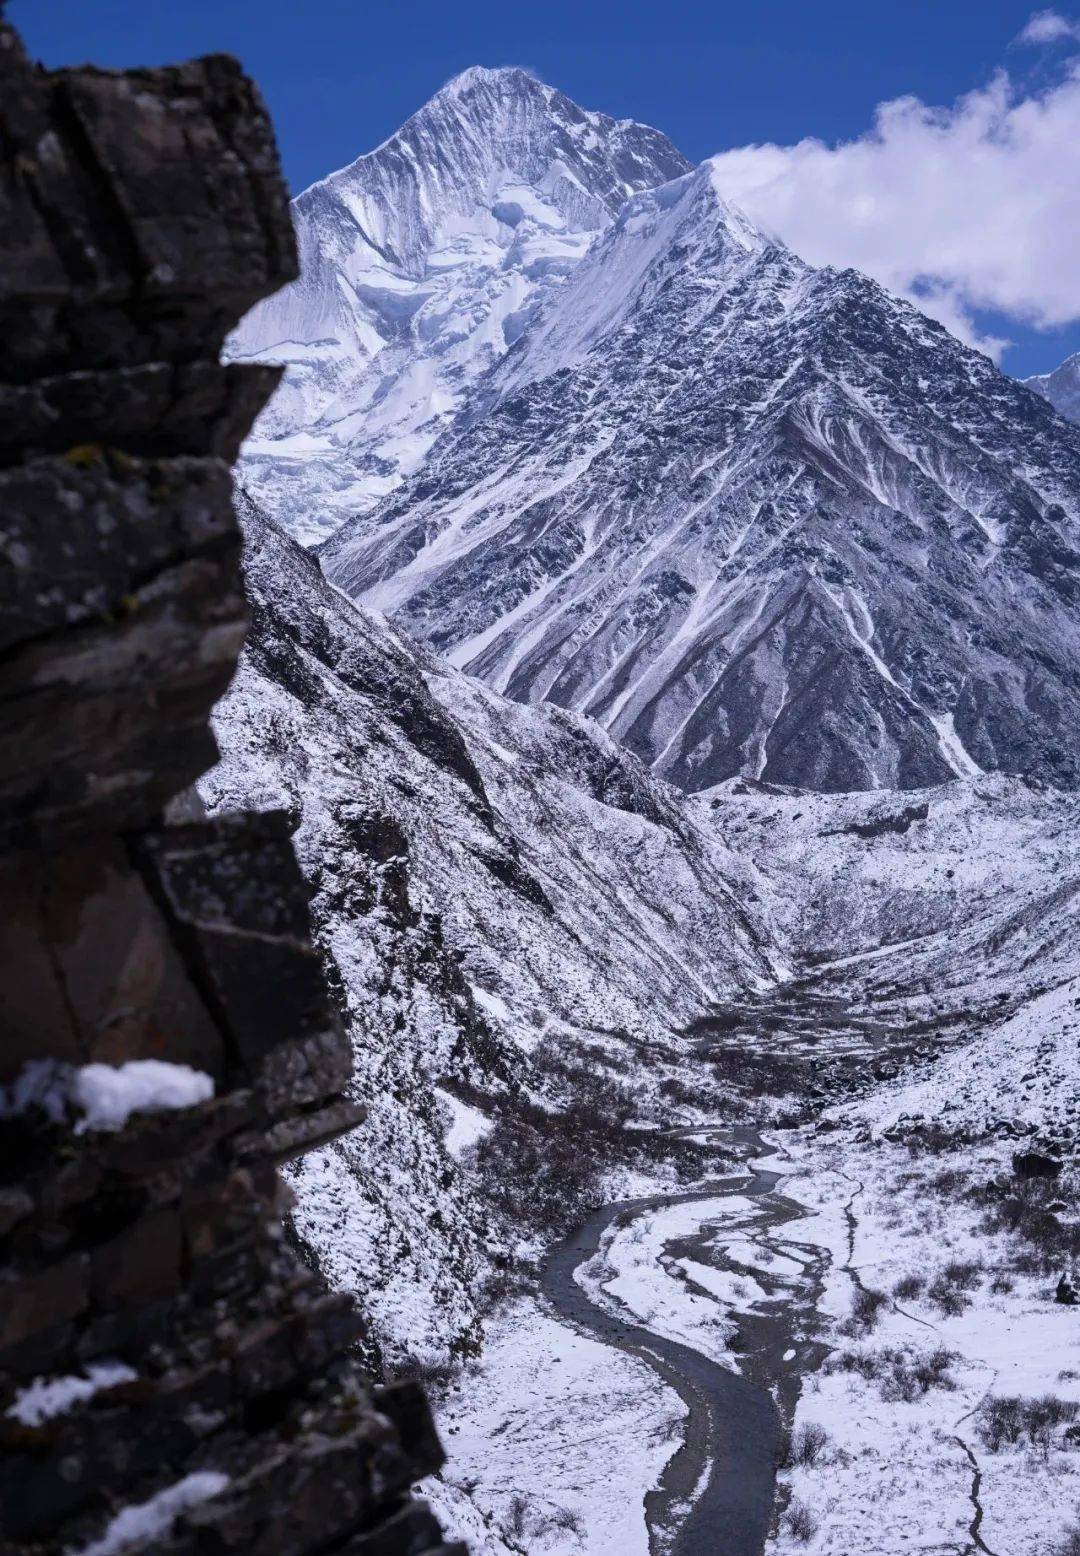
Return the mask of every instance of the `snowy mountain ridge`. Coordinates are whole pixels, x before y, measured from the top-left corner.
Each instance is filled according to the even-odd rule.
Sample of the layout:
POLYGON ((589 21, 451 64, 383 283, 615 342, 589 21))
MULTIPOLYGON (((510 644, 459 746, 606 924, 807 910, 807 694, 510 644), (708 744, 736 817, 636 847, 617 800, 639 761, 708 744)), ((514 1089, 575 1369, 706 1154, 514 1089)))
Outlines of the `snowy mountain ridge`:
POLYGON ((1080 779, 1078 663, 1072 621, 1080 560, 1080 437, 1041 401, 918 312, 857 273, 813 269, 731 209, 710 165, 633 199, 513 349, 493 368, 414 477, 374 509, 344 525, 321 550, 327 574, 351 595, 393 612, 403 626, 510 697, 571 707, 596 719, 665 777, 693 791, 739 773, 822 790, 919 787, 983 770, 1028 771, 1067 785, 1080 779))
POLYGON ((1047 400, 1062 416, 1071 421, 1080 423, 1080 352, 1072 354, 1050 373, 1034 375, 1023 380, 1026 385, 1047 400))
POLYGON ((292 205, 301 259, 301 279, 254 309, 231 340, 232 355, 284 362, 286 379, 245 449, 244 481, 267 511, 303 540, 317 539, 388 494, 417 465, 482 373, 519 337, 543 299, 558 287, 630 195, 686 171, 689 165, 662 134, 647 127, 584 110, 522 69, 474 67, 455 78, 380 147, 301 193, 292 205))

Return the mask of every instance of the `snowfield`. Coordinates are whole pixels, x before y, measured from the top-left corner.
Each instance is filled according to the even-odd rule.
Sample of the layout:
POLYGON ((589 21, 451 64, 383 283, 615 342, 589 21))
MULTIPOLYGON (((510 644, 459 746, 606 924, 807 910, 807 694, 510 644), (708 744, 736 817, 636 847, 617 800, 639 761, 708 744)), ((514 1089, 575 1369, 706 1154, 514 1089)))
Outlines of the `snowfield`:
POLYGON ((570 1329, 530 1303, 517 1303, 502 1315, 489 1334, 482 1366, 465 1372, 442 1404, 438 1422, 451 1459, 445 1471, 423 1487, 446 1528, 479 1556, 515 1556, 522 1550, 558 1556, 580 1550, 592 1556, 650 1556, 644 1497, 659 1479, 679 1436, 686 1409, 676 1394, 659 1384, 646 1365, 570 1329))

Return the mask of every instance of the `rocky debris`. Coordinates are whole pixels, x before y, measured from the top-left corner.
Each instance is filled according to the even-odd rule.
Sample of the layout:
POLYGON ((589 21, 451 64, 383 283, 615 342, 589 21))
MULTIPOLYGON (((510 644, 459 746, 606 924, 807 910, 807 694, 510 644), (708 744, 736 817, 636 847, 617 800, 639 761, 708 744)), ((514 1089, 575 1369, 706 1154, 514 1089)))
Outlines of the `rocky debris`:
POLYGON ((925 802, 902 808, 898 813, 876 816, 865 822, 854 821, 838 831, 848 832, 866 839, 873 839, 891 832, 903 835, 913 824, 927 819, 929 812, 929 805, 925 802))
POLYGON ((409 1488, 443 1458, 418 1387, 374 1388, 355 1358, 368 1328, 350 1298, 333 1292, 297 1256, 282 1222, 291 1202, 275 1164, 357 1125, 364 1112, 347 1094, 353 1063, 311 942, 308 901, 285 814, 204 816, 184 791, 215 758, 210 712, 234 671, 247 620, 228 464, 277 371, 218 364, 222 339, 247 307, 295 275, 295 254, 272 134, 257 94, 232 60, 214 57, 170 70, 37 72, 12 29, 0 22, 0 482, 5 520, 0 553, 0 884, 6 909, 0 927, 0 1441, 0 1544, 10 1553, 111 1552, 449 1554, 434 1519, 409 1488))

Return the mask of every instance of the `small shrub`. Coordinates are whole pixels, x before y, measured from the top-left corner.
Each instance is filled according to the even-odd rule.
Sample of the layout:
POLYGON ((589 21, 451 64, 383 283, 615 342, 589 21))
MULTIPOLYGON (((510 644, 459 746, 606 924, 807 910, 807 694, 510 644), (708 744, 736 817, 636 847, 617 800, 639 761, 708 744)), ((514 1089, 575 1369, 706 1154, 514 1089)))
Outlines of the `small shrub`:
POLYGON ((507 1529, 510 1535, 515 1538, 521 1538, 526 1532, 529 1504, 528 1498, 520 1493, 515 1493, 511 1499, 508 1511, 507 1522, 507 1529))
POLYGON ((917 1298, 922 1292, 925 1286, 925 1278, 917 1273, 910 1273, 895 1283, 893 1290, 894 1296, 900 1300, 909 1300, 917 1298))
POLYGON ((928 1288, 927 1296, 945 1317, 960 1316, 971 1304, 964 1292, 953 1285, 940 1273, 928 1288))
POLYGON ((1000 1272, 991 1281, 990 1290, 992 1294, 999 1295, 1011 1293, 1015 1288, 1015 1283, 1009 1275, 1000 1272))
POLYGON ((853 1372, 861 1376, 865 1381, 871 1381, 880 1377, 885 1363, 885 1351, 838 1351, 829 1356, 823 1366, 823 1371, 830 1373, 842 1371, 853 1372))
POLYGON ((1024 1247, 1015 1260, 1016 1268, 1024 1273, 1047 1275, 1069 1264, 1080 1255, 1080 1222, 1062 1220, 1062 1210, 1068 1210, 1075 1198, 1075 1182, 1034 1178, 1010 1180, 1006 1186, 996 1183, 986 1184, 974 1197, 986 1207, 984 1225, 987 1230, 1008 1232, 1020 1239, 1024 1247))
POLYGON ((779 1457, 779 1467, 786 1469, 796 1467, 811 1468, 818 1464, 829 1442, 829 1435, 823 1427, 815 1423, 808 1423, 783 1436, 779 1457))
POLYGON ((1080 1521, 1070 1526, 1065 1532, 1059 1543, 1054 1546, 1051 1556, 1080 1556, 1080 1521))
POLYGON ((953 1390, 955 1385, 949 1370, 955 1356, 942 1346, 931 1352, 910 1351, 897 1348, 882 1348, 877 1350, 836 1352, 827 1359, 823 1370, 829 1373, 840 1371, 855 1372, 867 1381, 879 1381, 882 1399, 892 1402, 914 1402, 932 1389, 953 1390))
POLYGON ((943 1278, 950 1284, 963 1291, 973 1290, 978 1286, 983 1268, 981 1262, 955 1260, 946 1265, 941 1272, 943 1278))
POLYGON ((935 1388, 950 1391, 956 1387, 949 1371, 954 1355, 942 1346, 929 1353, 917 1353, 909 1360, 902 1353, 894 1354, 888 1375, 883 1379, 882 1398, 891 1401, 913 1402, 935 1388))
POLYGON ((816 1423, 809 1423, 796 1429, 793 1435, 791 1452, 793 1464, 801 1467, 812 1468, 819 1462, 827 1446, 829 1439, 828 1434, 822 1426, 816 1423))
POLYGON ((969 1182, 969 1174, 967 1170, 956 1168, 949 1168, 939 1173, 930 1180, 930 1187, 937 1193, 947 1199, 954 1199, 959 1198, 969 1182))
MULTIPOLYGON (((1017 1396, 995 1396, 983 1402, 976 1418, 977 1430, 982 1441, 989 1451, 997 1453, 1006 1445, 1015 1446, 1025 1439, 1046 1458, 1053 1444, 1057 1428, 1074 1421, 1080 1412, 1080 1404, 1048 1394, 1039 1398, 1024 1398, 1017 1396)), ((1072 1440, 1064 1433, 1063 1444, 1072 1440)))
POLYGON ((796 1499, 789 1504, 782 1517, 782 1523, 792 1537, 801 1543, 806 1544, 817 1534, 819 1527, 818 1521, 807 1504, 796 1499))
POLYGON ((866 1333, 872 1330, 877 1324, 882 1307, 887 1304, 888 1299, 885 1293, 861 1286, 856 1288, 853 1298, 850 1325, 851 1331, 866 1333))
POLYGON ((581 1515, 567 1508, 556 1506, 547 1516, 546 1522, 548 1526, 561 1532, 571 1533, 583 1538, 585 1531, 584 1523, 581 1515))

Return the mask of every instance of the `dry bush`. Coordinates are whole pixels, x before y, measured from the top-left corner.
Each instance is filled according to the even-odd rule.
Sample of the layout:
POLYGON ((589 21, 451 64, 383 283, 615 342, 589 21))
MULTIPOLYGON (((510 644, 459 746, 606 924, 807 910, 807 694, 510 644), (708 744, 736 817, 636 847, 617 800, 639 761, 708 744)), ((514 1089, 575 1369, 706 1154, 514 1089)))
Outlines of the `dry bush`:
POLYGON ((825 1428, 816 1423, 808 1423, 786 1434, 782 1443, 779 1467, 787 1469, 795 1467, 812 1468, 820 1461, 829 1443, 829 1437, 825 1428))
POLYGON ((881 1310, 889 1302, 886 1293, 860 1286, 854 1291, 850 1318, 844 1327, 845 1332, 853 1334, 867 1334, 875 1328, 880 1316, 881 1310))
MULTIPOLYGON (((1080 1404, 1048 1394, 1038 1398, 1024 1398, 1017 1396, 995 1396, 983 1402, 976 1416, 976 1427, 984 1446, 991 1452, 999 1452, 1004 1446, 1015 1446, 1025 1441, 1047 1458, 1058 1434, 1059 1428, 1073 1422, 1080 1413, 1080 1404)), ((1070 1445, 1074 1439, 1070 1433, 1060 1433, 1060 1446, 1070 1445)))
POLYGON ((919 1297, 925 1286, 925 1278, 917 1273, 909 1273, 896 1282, 893 1288, 893 1296, 899 1300, 911 1300, 919 1297))
POLYGON ((978 1287, 984 1268, 982 1262, 978 1260, 970 1261, 954 1260, 944 1266, 940 1276, 951 1285, 963 1291, 969 1291, 978 1287))
POLYGON ((957 1316, 965 1311, 971 1304, 967 1294, 978 1286, 984 1268, 980 1262, 955 1260, 944 1266, 937 1274, 927 1289, 928 1300, 935 1304, 944 1316, 957 1316))
POLYGON ((1040 1178, 1011 1180, 1006 1186, 991 1183, 972 1196, 985 1206, 984 1226, 988 1231, 1009 1233, 1019 1239, 1023 1247, 1015 1262, 1016 1268, 1024 1273, 1047 1275, 1066 1267, 1080 1255, 1080 1223, 1063 1218, 1075 1205, 1075 1186, 1074 1182, 1040 1178))
POLYGON ((881 1348, 876 1350, 835 1352, 827 1359, 823 1370, 828 1373, 843 1371, 855 1372, 867 1381, 878 1381, 882 1398, 889 1401, 914 1402, 935 1388, 951 1391, 956 1387, 949 1370, 956 1356, 942 1346, 931 1352, 906 1351, 896 1348, 881 1348))
POLYGON ((807 1504, 795 1498, 786 1508, 781 1519, 782 1524, 794 1539, 805 1545, 818 1533, 819 1522, 807 1504))

